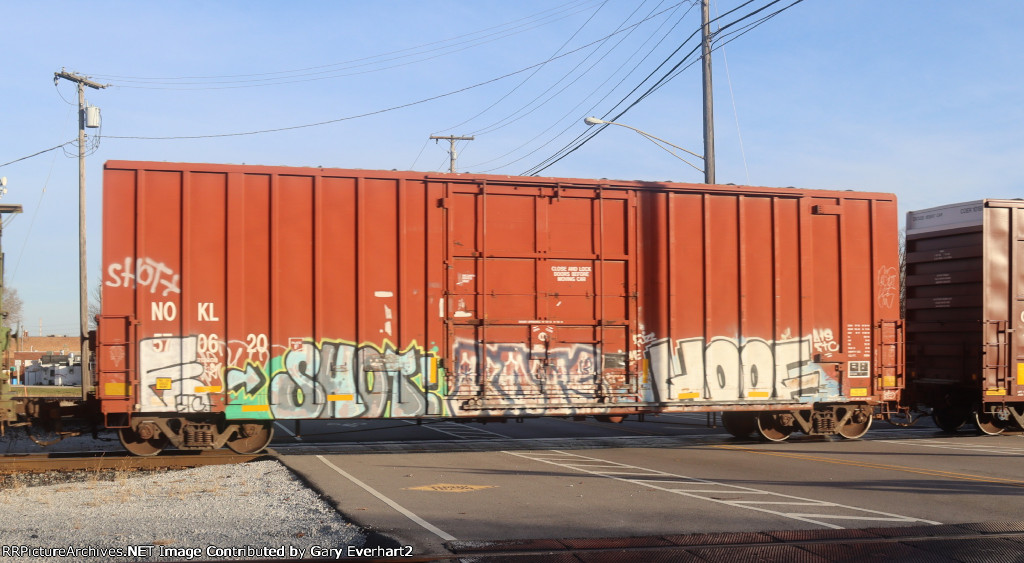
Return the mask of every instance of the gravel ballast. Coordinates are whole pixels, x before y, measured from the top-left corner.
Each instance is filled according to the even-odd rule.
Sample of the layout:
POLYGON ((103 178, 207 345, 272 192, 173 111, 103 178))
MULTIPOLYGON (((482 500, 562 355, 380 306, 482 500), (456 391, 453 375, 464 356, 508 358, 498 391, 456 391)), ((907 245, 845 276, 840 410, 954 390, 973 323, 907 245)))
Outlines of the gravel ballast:
POLYGON ((247 559, 324 556, 327 550, 364 546, 365 536, 277 461, 266 461, 149 473, 132 472, 69 482, 32 486, 16 484, 0 491, 0 504, 3 520, 0 536, 0 562, 71 561, 145 561, 247 559), (39 550, 82 550, 66 554, 39 550))

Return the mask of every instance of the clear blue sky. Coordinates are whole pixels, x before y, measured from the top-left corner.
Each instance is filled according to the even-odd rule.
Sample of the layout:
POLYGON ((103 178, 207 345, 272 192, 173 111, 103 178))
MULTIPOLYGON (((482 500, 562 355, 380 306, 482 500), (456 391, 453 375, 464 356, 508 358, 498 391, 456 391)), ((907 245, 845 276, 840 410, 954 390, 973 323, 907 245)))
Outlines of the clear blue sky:
MULTIPOLYGON (((9 1, 0 6, 2 61, 0 165, 76 138, 75 89, 67 81, 54 86, 53 73, 64 67, 113 86, 86 95, 102 111, 103 127, 88 159, 89 286, 99 282, 102 163, 107 160, 153 160, 384 169, 446 170, 446 144, 426 140, 432 134, 475 135, 477 140, 459 145, 459 171, 518 175, 533 169, 586 130, 585 115, 614 117, 695 47, 700 8, 677 0, 426 1, 240 2, 9 1), (195 139, 144 140, 118 137, 182 137, 247 132, 323 122, 377 112, 324 125, 263 134, 195 139)), ((805 0, 735 39, 713 55, 718 183, 895 192, 904 211, 987 197, 1024 197, 1024 1, 872 0, 805 0)), ((4 226, 7 281, 24 299, 26 330, 75 335, 78 326, 77 149, 69 146, 0 168, 10 184, 1 203, 22 203, 25 212, 4 226)), ((702 182, 703 175, 629 130, 611 126, 541 175, 702 182)), ((702 152, 700 63, 682 71, 618 119, 698 153, 702 152)), ((711 14, 724 14, 722 26, 772 1, 715 0, 711 14)), ((765 15, 793 3, 783 0, 760 13, 765 15)), ((755 17, 722 31, 734 31, 755 17)))

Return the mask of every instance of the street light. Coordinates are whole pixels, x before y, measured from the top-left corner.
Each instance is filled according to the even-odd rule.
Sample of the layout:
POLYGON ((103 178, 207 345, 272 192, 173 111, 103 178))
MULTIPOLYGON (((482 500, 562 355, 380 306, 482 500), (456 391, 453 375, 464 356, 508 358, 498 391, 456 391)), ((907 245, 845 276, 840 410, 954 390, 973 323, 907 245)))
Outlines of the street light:
POLYGON ((703 160, 704 157, 691 151, 629 125, 600 119, 593 117, 585 117, 584 122, 589 126, 602 124, 607 125, 616 125, 631 129, 649 140, 656 145, 698 171, 704 174, 704 170, 696 166, 661 144, 664 143, 703 160))

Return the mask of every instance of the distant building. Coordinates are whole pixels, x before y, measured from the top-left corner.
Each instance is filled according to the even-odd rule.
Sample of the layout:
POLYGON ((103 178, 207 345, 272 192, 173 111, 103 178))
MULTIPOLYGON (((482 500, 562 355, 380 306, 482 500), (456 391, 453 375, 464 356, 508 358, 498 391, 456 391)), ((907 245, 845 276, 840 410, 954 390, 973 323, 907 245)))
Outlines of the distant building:
POLYGON ((13 334, 7 352, 7 364, 12 370, 12 383, 34 385, 81 385, 80 344, 77 337, 54 336, 34 337, 25 333, 13 334))

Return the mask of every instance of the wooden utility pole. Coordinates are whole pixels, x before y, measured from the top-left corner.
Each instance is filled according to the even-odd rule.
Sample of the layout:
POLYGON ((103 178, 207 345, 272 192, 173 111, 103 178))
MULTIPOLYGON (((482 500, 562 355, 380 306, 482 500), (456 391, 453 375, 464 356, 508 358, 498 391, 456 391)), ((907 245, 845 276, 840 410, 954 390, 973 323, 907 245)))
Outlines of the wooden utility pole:
POLYGON ((439 136, 431 135, 429 139, 440 140, 450 140, 450 173, 456 173, 456 161, 457 157, 455 149, 455 141, 460 140, 466 140, 470 141, 474 140, 474 136, 439 136))
POLYGON ((77 86, 79 109, 79 131, 78 135, 79 163, 79 218, 80 312, 80 338, 81 360, 82 396, 83 401, 88 400, 88 394, 92 386, 91 374, 89 370, 88 325, 88 303, 86 253, 86 221, 85 140, 86 112, 84 88, 102 89, 107 86, 90 81, 87 77, 63 70, 54 74, 55 85, 61 78, 74 82, 77 86))
POLYGON ((702 0, 702 72, 703 94, 704 158, 705 184, 715 184, 714 124, 713 111, 711 56, 711 40, 709 10, 709 0, 702 0))

